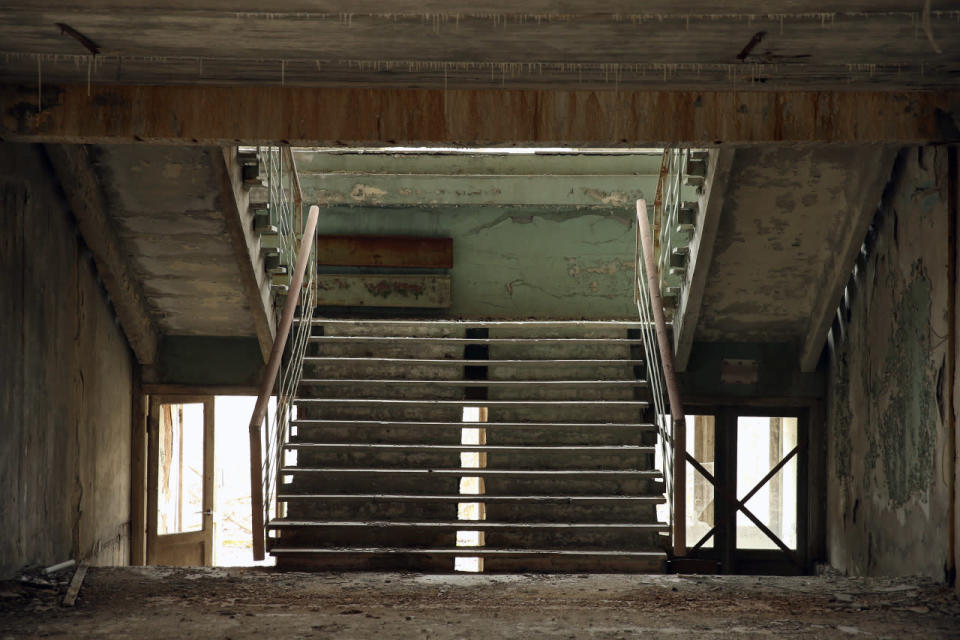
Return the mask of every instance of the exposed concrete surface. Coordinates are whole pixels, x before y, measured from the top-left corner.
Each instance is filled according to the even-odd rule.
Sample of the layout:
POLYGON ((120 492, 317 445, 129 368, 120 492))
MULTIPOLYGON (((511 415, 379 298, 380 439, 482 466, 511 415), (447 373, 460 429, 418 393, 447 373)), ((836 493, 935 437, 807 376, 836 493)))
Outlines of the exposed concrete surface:
POLYGON ((327 204, 319 223, 320 234, 394 235, 453 238, 452 299, 446 314, 471 318, 636 319, 633 290, 635 244, 634 201, 655 194, 660 155, 655 153, 599 157, 588 154, 362 154, 299 152, 301 181, 306 197, 327 204))
POLYGON ((0 351, 3 355, 0 397, 0 577, 28 563, 52 564, 72 557, 96 564, 122 564, 127 561, 129 544, 131 415, 133 357, 100 284, 88 251, 81 242, 39 146, 5 144, 0 155, 0 296, 3 315, 0 325, 0 351))
POLYGON ((724 203, 696 334, 696 340, 776 342, 803 341, 821 290, 828 285, 824 271, 841 251, 847 228, 858 221, 865 201, 874 196, 862 184, 889 170, 883 163, 881 150, 867 146, 853 147, 818 146, 798 149, 757 147, 737 150, 724 203))
POLYGON ((75 609, 59 608, 57 596, 63 593, 0 582, 0 638, 67 636, 71 638, 378 638, 385 637, 420 638, 582 638, 716 638, 733 636, 752 638, 960 638, 960 604, 947 588, 924 579, 855 579, 836 577, 674 576, 571 575, 565 577, 526 575, 321 574, 287 573, 256 569, 184 569, 152 568, 90 569, 75 609))
POLYGON ((91 154, 105 193, 109 214, 142 286, 155 321, 165 335, 256 336, 252 316, 225 221, 220 185, 212 164, 222 152, 219 148, 119 145, 93 147, 91 154))
POLYGON ((146 4, 99 0, 33 3, 8 1, 0 12, 0 40, 5 59, 0 75, 4 81, 35 81, 39 64, 49 81, 144 84, 190 83, 306 86, 359 84, 387 86, 476 87, 555 86, 614 89, 623 87, 746 88, 819 87, 845 90, 869 87, 930 89, 954 84, 960 50, 960 26, 955 5, 935 3, 923 14, 923 3, 896 0, 871 3, 855 0, 827 5, 813 1, 724 3, 610 2, 523 0, 519 2, 370 2, 281 0, 268 5, 250 0, 227 5, 216 0, 146 4), (61 34, 55 23, 65 23, 96 43, 100 53, 92 65, 87 47, 61 34))
POLYGON ((828 552, 831 563, 842 570, 865 575, 925 574, 943 580, 948 566, 950 485, 955 463, 948 442, 947 336, 948 332, 948 226, 946 214, 946 149, 929 147, 902 151, 875 222, 876 232, 869 258, 858 270, 847 313, 839 332, 834 329, 830 359, 828 418, 828 552))

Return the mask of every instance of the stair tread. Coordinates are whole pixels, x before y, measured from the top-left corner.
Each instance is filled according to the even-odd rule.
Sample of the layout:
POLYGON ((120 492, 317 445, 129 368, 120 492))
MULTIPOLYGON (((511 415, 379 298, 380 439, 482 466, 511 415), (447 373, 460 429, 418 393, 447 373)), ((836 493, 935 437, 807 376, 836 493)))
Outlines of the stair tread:
POLYGON ((472 495, 466 494, 444 495, 388 494, 278 494, 277 499, 281 501, 298 500, 343 500, 360 499, 372 501, 382 501, 466 502, 505 503, 516 502, 520 503, 529 502, 607 502, 611 501, 640 502, 651 504, 661 504, 667 501, 662 495, 649 496, 631 495, 603 495, 581 496, 551 495, 494 495, 486 494, 472 495))
MULTIPOLYGON (((331 325, 351 325, 362 324, 368 326, 453 326, 470 328, 499 327, 511 326, 516 327, 584 327, 643 328, 644 322, 637 320, 495 320, 485 321, 481 320, 411 319, 374 319, 368 320, 346 319, 329 319, 311 318, 312 324, 316 326, 331 325)), ((302 322, 303 318, 297 317, 295 322, 302 322)))
POLYGON ((471 427, 494 428, 533 428, 584 429, 623 428, 633 428, 651 430, 658 429, 654 423, 627 423, 613 422, 591 423, 578 422, 574 423, 566 423, 553 421, 549 422, 484 422, 410 421, 397 421, 318 419, 295 419, 290 423, 297 426, 335 426, 414 427, 453 427, 458 428, 471 427))
POLYGON ((669 531, 669 525, 664 523, 640 523, 630 522, 608 523, 536 522, 499 522, 484 520, 418 521, 376 520, 331 520, 309 519, 290 519, 282 518, 273 520, 268 524, 268 528, 273 529, 323 527, 343 528, 354 527, 389 528, 428 528, 480 530, 511 529, 615 529, 620 530, 624 529, 654 531, 669 531))
POLYGON ((534 476, 538 475, 543 476, 642 476, 650 478, 662 478, 662 472, 658 470, 621 469, 615 470, 589 469, 534 470, 530 469, 516 470, 480 468, 412 468, 326 467, 281 467, 280 472, 286 474, 309 473, 356 473, 379 474, 423 474, 469 476, 492 476, 501 475, 534 476))
POLYGON ((599 380, 462 380, 385 379, 349 378, 305 378, 300 381, 300 385, 383 385, 387 386, 426 385, 464 387, 512 387, 535 386, 594 386, 606 388, 611 387, 642 387, 647 385, 646 380, 631 379, 599 380))
POLYGON ((555 406, 624 406, 647 407, 650 402, 639 400, 551 400, 535 399, 513 400, 467 399, 401 399, 379 398, 304 398, 298 397, 294 399, 294 404, 364 404, 385 405, 389 404, 405 406, 414 405, 461 406, 476 406, 495 407, 536 405, 555 406))
MULTIPOLYGON (((516 452, 633 452, 655 453, 656 446, 630 445, 587 445, 583 446, 571 445, 556 445, 552 446, 536 445, 527 446, 481 445, 390 444, 376 443, 334 443, 296 442, 283 445, 289 449, 324 449, 342 450, 367 449, 391 451, 402 450, 429 451, 433 450, 444 451, 481 452, 485 451, 516 452)), ((484 423, 471 423, 479 425, 484 423)))
POLYGON ((385 342, 404 343, 475 344, 536 344, 549 343, 572 344, 642 344, 642 339, 638 338, 569 338, 551 337, 547 338, 519 337, 486 338, 409 336, 372 336, 333 335, 329 336, 311 336, 310 341, 315 342, 385 342))
POLYGON ((398 547, 271 547, 270 554, 420 554, 482 556, 511 555, 604 556, 625 556, 657 559, 666 558, 666 553, 662 551, 605 550, 539 549, 521 549, 478 547, 454 547, 432 548, 398 547))
POLYGON ((304 362, 313 362, 376 363, 392 363, 418 365, 440 365, 486 367, 509 366, 561 366, 565 365, 576 366, 640 366, 645 362, 640 359, 620 359, 612 358, 590 359, 583 358, 561 359, 489 359, 437 358, 417 358, 379 357, 375 356, 361 357, 351 356, 347 357, 329 356, 305 356, 304 362))

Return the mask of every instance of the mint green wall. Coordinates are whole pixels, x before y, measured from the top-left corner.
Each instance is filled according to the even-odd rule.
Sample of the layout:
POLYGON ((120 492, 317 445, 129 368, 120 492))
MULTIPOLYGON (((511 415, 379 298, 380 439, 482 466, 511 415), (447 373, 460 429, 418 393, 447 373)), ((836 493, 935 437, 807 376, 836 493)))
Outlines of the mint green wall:
POLYGON ((633 301, 633 267, 636 228, 631 209, 565 209, 554 207, 474 207, 402 208, 333 207, 321 210, 320 234, 412 235, 454 238, 454 267, 451 271, 453 302, 448 315, 469 318, 634 318, 636 313, 633 301))
POLYGON ((321 151, 298 151, 297 162, 306 203, 321 205, 320 233, 449 237, 454 239, 454 267, 451 271, 453 302, 448 314, 454 317, 483 318, 634 319, 633 286, 635 243, 635 203, 638 198, 654 199, 661 162, 660 152, 601 155, 586 153, 405 153, 321 151))

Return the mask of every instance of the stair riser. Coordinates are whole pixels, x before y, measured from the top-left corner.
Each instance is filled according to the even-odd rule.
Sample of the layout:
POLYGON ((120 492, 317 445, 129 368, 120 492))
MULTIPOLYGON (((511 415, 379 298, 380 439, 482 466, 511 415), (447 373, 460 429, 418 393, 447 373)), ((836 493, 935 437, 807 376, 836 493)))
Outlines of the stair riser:
MULTIPOLYGON (((600 452, 590 453, 578 452, 574 453, 540 452, 531 453, 491 452, 486 454, 486 469, 541 469, 545 470, 580 469, 631 469, 648 470, 653 469, 653 454, 645 452, 618 453, 600 452)), ((455 468, 461 466, 461 454, 457 452, 393 451, 320 452, 307 449, 297 449, 297 466, 310 468, 323 467, 384 468, 392 469, 417 468, 455 468)))
POLYGON ((303 374, 304 378, 367 379, 388 379, 407 380, 411 379, 434 380, 458 380, 463 379, 463 367, 446 365, 411 365, 400 363, 387 363, 375 361, 358 363, 343 361, 332 362, 326 361, 315 364, 305 360, 303 374))
MULTIPOLYGON (((595 427, 589 429, 541 428, 499 428, 486 428, 486 444, 507 446, 528 444, 539 445, 546 443, 557 446, 572 445, 618 445, 627 444, 653 446, 657 441, 655 432, 633 428, 595 427)), ((454 427, 363 427, 359 426, 341 427, 297 426, 297 435, 291 438, 291 442, 320 442, 389 444, 422 443, 459 445, 461 441, 461 430, 454 427)), ((464 427, 482 427, 483 423, 464 424, 464 427)))
MULTIPOLYGON (((345 340, 313 341, 307 351, 308 356, 340 357, 441 358, 459 359, 465 357, 469 343, 435 343, 380 340, 361 340, 353 341, 345 340)), ((573 341, 567 342, 554 341, 542 343, 499 343, 477 344, 471 348, 487 347, 486 359, 500 360, 531 359, 630 359, 633 352, 630 343, 597 343, 573 341)))
MULTIPOLYGON (((280 493, 426 493, 459 494, 460 484, 458 476, 431 476, 426 479, 427 474, 417 474, 417 476, 386 474, 294 474, 294 482, 281 484, 280 493)), ((561 479, 555 477, 535 478, 484 477, 485 491, 492 494, 511 495, 539 494, 544 495, 663 495, 663 484, 649 479, 633 477, 591 478, 569 476, 561 479)), ((469 477, 469 471, 465 471, 463 477, 469 477)))
POLYGON ((478 326, 463 324, 435 324, 427 322, 418 322, 382 324, 376 323, 331 323, 315 322, 314 333, 320 332, 327 336, 378 336, 459 337, 465 337, 468 329, 486 329, 490 338, 626 338, 629 326, 623 325, 554 324, 498 325, 490 324, 478 326))
POLYGON ((410 357, 411 363, 378 360, 360 361, 338 360, 304 361, 304 378, 365 379, 430 380, 460 380, 464 378, 466 365, 485 372, 489 380, 598 380, 611 379, 630 380, 642 378, 643 365, 625 364, 598 364, 587 361, 574 363, 554 362, 549 363, 491 364, 484 360, 478 360, 473 364, 467 365, 460 362, 447 364, 434 364, 430 363, 414 364, 410 357))
POLYGON ((467 393, 486 393, 489 400, 621 400, 646 399, 646 391, 642 387, 560 386, 544 386, 536 382, 511 387, 456 386, 452 385, 410 384, 397 385, 360 383, 327 385, 317 384, 301 384, 297 394, 299 398, 336 398, 348 395, 353 398, 419 400, 446 399, 457 400, 465 397, 465 390, 473 389, 467 393))
MULTIPOLYGON (((643 407, 612 404, 523 405, 500 407, 494 406, 488 408, 488 422, 582 422, 631 423, 644 421, 646 411, 643 407)), ((463 420, 463 407, 455 405, 351 404, 339 404, 297 405, 297 417, 303 419, 400 421, 435 421, 450 422, 463 420)), ((482 400, 477 400, 475 405, 471 403, 465 406, 487 406, 482 400)))
MULTIPOLYGON (((546 556, 521 556, 484 558, 484 573, 601 573, 660 574, 665 572, 665 558, 650 559, 625 556, 581 557, 546 556)), ((277 569, 283 570, 343 571, 412 572, 452 573, 454 569, 454 558, 447 555, 428 556, 392 554, 388 555, 338 556, 303 555, 282 555, 277 558, 277 569)), ((470 557, 469 551, 462 557, 470 557)))
MULTIPOLYGON (((556 531, 533 528, 513 531, 487 531, 484 536, 486 546, 493 548, 538 549, 616 549, 642 551, 655 551, 663 548, 662 537, 655 533, 639 531, 605 530, 580 530, 568 529, 556 531)), ((311 546, 320 547, 335 546, 348 539, 351 545, 382 547, 398 546, 405 547, 447 547, 456 545, 456 530, 440 531, 426 528, 360 527, 325 527, 308 529, 284 530, 278 535, 282 546, 311 546)), ((472 530, 469 522, 464 522, 463 532, 472 530)))
MULTIPOLYGON (((484 508, 487 520, 501 522, 656 522, 656 505, 635 503, 565 504, 561 503, 539 504, 509 504, 485 503, 484 508)), ((295 501, 287 503, 287 517, 294 519, 346 520, 448 521, 458 519, 457 504, 397 502, 390 503, 368 502, 362 504, 343 502, 316 504, 295 501)), ((483 496, 463 496, 464 502, 483 502, 483 496)))

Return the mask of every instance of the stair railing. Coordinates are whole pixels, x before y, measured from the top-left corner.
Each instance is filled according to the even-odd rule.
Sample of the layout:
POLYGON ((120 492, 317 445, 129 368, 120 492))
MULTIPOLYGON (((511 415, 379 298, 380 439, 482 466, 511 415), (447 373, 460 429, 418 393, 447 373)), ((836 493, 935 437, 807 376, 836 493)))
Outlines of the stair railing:
POLYGON ((674 367, 673 356, 660 289, 656 253, 645 200, 637 200, 637 235, 635 301, 641 321, 641 333, 646 355, 646 373, 653 401, 663 463, 663 469, 674 557, 683 557, 686 553, 686 479, 685 475, 686 437, 685 420, 674 367))
POLYGON ((279 470, 282 463, 291 420, 295 419, 293 403, 302 372, 303 360, 309 341, 311 329, 310 319, 316 304, 316 259, 315 242, 319 208, 311 206, 305 223, 302 214, 302 197, 290 147, 271 147, 266 152, 266 160, 271 167, 268 173, 268 190, 270 194, 270 208, 277 216, 278 231, 285 236, 281 243, 296 255, 289 286, 278 321, 276 335, 261 383, 258 397, 249 426, 253 552, 254 560, 263 560, 265 556, 266 529, 272 512, 278 508, 275 501, 279 470), (267 420, 265 432, 263 428, 271 397, 274 393, 278 399, 272 420, 267 420), (292 341, 288 340, 298 307, 302 320, 295 329, 292 341))

